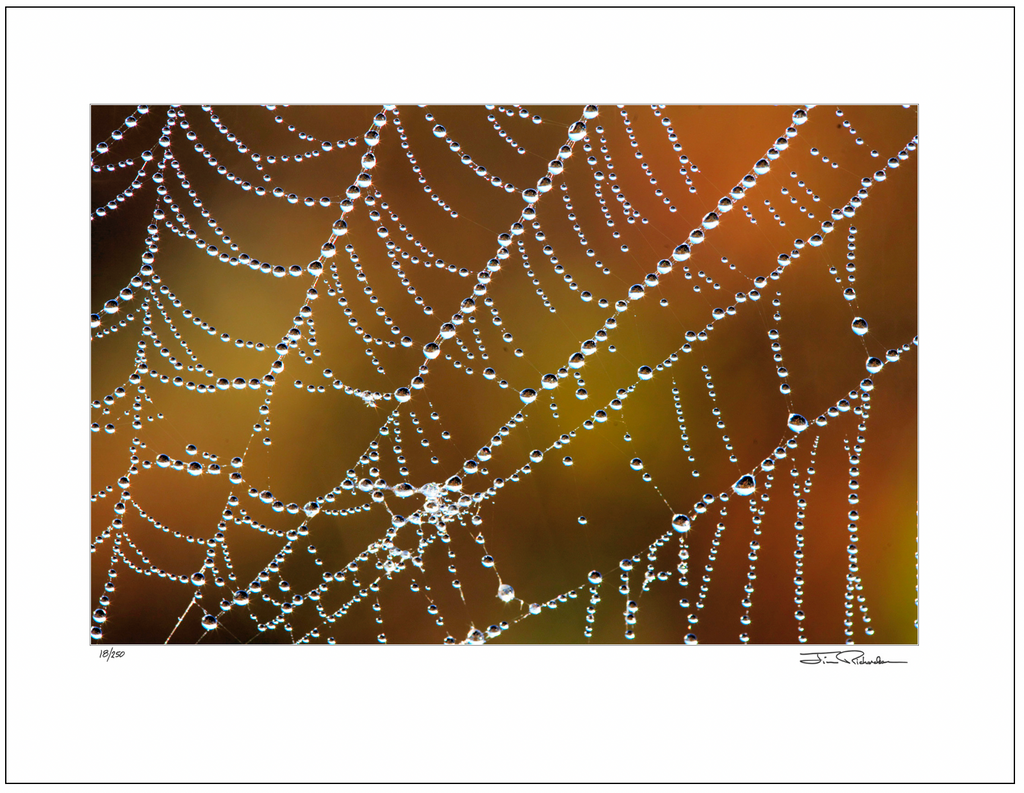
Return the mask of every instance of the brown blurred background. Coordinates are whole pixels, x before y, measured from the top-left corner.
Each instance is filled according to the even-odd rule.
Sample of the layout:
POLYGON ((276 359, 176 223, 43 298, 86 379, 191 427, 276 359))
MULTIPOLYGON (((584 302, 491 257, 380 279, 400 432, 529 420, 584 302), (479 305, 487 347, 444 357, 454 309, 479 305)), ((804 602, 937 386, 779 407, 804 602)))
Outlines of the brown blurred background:
MULTIPOLYGON (((702 494, 721 494, 791 435, 785 424, 791 409, 813 420, 867 377, 864 360, 911 342, 917 331, 917 152, 912 152, 818 248, 804 247, 778 281, 769 280, 758 302, 737 302, 797 239, 807 239, 918 132, 915 107, 817 106, 780 157, 687 261, 689 280, 680 265, 618 317, 618 325, 581 370, 590 399, 578 401, 571 375, 555 391, 540 391, 540 376, 555 371, 615 312, 613 307, 688 235, 789 127, 795 106, 675 107, 626 106, 635 148, 618 107, 606 106, 588 123, 590 152, 579 141, 553 189, 536 204, 543 241, 524 223, 530 277, 515 247, 488 287, 503 328, 478 296, 475 322, 458 328, 474 360, 450 340, 401 414, 402 441, 412 485, 445 481, 521 409, 525 417, 493 451, 487 474, 463 475, 468 494, 510 475, 562 434, 576 429, 576 438, 482 504, 480 525, 450 525, 451 544, 432 543, 422 571, 405 569, 334 625, 324 625, 309 600, 288 617, 297 637, 320 625, 316 640, 434 643, 506 620, 513 625, 497 642, 582 643, 590 569, 605 574, 591 642, 623 642, 625 597, 619 594, 619 560, 638 553, 628 596, 639 604, 635 642, 678 643, 692 630, 702 643, 796 643, 793 481, 804 485, 815 435, 819 437, 805 519, 803 631, 811 643, 843 642, 849 466, 843 443, 856 444, 858 418, 852 411, 801 434, 799 447, 777 465, 761 528, 751 625, 740 624, 753 527, 746 497, 712 504, 689 534, 689 586, 678 585, 676 536, 659 552, 655 568, 673 575, 640 594, 649 544, 666 531, 673 511, 690 513, 702 494), (638 366, 659 364, 710 321, 713 308, 737 308, 670 368, 657 372, 591 432, 577 427, 637 378, 638 366), (595 192, 591 154, 646 222, 628 223, 607 179, 599 183, 615 227, 608 227, 595 192), (679 608, 680 596, 696 602, 715 526, 724 523, 704 610, 679 608), (777 329, 792 394, 781 395, 768 330, 777 329), (518 622, 528 607, 575 589, 580 597, 518 622), (855 283, 848 283, 846 237, 856 227, 855 283), (684 450, 671 393, 677 387, 691 450, 684 450), (516 590, 511 604, 497 599, 497 575, 516 590), (854 316, 867 318, 871 331, 860 339, 849 328, 854 316), (481 566, 480 532, 496 567, 481 566), (538 389, 538 401, 524 407, 517 392, 538 389), (574 291, 542 249, 550 244, 574 291), (668 118, 683 150, 674 152, 663 119, 668 118), (489 358, 481 361, 472 330, 476 328, 489 358), (855 302, 841 297, 847 284, 856 287, 855 302), (493 382, 479 376, 487 365, 498 372, 493 382), (432 599, 445 625, 426 611, 432 599)), ((253 432, 265 392, 232 390, 203 395, 144 377, 143 430, 131 427, 132 385, 106 416, 93 409, 90 422, 116 422, 116 432, 92 435, 92 489, 115 488, 93 505, 93 538, 109 527, 134 438, 142 461, 163 453, 187 463, 214 452, 225 473, 195 477, 155 466, 132 477, 131 498, 172 530, 204 541, 213 536, 230 492, 256 519, 284 532, 303 522, 246 496, 250 486, 301 505, 337 486, 375 438, 381 443, 379 469, 390 486, 400 481, 390 436, 377 437, 395 401, 372 408, 340 390, 311 395, 292 381, 329 386, 335 377, 356 388, 387 393, 408 385, 423 360, 422 348, 465 299, 524 203, 459 164, 461 153, 521 189, 537 184, 583 108, 527 106, 543 123, 479 107, 397 108, 420 174, 415 173, 390 116, 374 152, 373 187, 388 205, 379 223, 357 202, 334 260, 354 317, 368 332, 387 341, 411 336, 412 347, 369 345, 387 374, 379 374, 322 277, 313 311, 320 355, 308 366, 290 351, 271 402, 270 432, 253 432), (376 228, 421 262, 400 261, 430 317, 399 280, 376 228), (343 244, 352 243, 378 304, 370 304, 343 244), (245 452, 244 485, 230 485, 228 459, 245 452), (458 155, 430 131, 437 122, 463 147, 458 155), (438 259, 470 272, 467 278, 426 264, 438 259), (522 154, 497 134, 488 114, 526 151, 522 154), (396 335, 374 311, 379 304, 400 328, 396 335)), ((170 147, 202 204, 239 250, 272 265, 305 266, 318 255, 366 148, 362 138, 380 107, 213 107, 222 124, 263 157, 261 171, 215 128, 207 111, 184 107, 189 127, 229 172, 252 183, 298 195, 298 203, 244 191, 211 168, 177 126, 170 147), (355 136, 359 145, 269 165, 266 155, 301 154, 355 136), (329 208, 303 206, 305 197, 334 201, 329 208)), ((866 637, 857 602, 853 637, 857 642, 916 643, 917 363, 915 347, 876 376, 859 469, 859 572, 874 634, 866 637)), ((155 269, 186 310, 233 337, 267 344, 268 351, 238 350, 171 311, 185 342, 218 377, 262 377, 314 278, 275 278, 213 259, 161 225, 155 269)), ((386 533, 390 517, 381 505, 349 517, 316 516, 264 591, 280 600, 279 577, 303 595, 386 533)), ((102 642, 163 643, 193 596, 194 586, 133 573, 120 561, 102 642)), ((91 311, 97 312, 137 274, 157 196, 150 182, 93 226, 91 311)), ((206 632, 194 607, 174 633, 173 642, 259 643, 291 640, 282 627, 260 634, 255 626, 276 613, 258 597, 221 615, 218 629, 206 632)), ((93 344, 91 400, 102 400, 132 374, 143 291, 104 327, 135 310, 135 322, 93 344)), ((153 107, 97 164, 134 158, 136 166, 93 174, 93 207, 102 206, 130 183, 145 148, 156 152, 167 107, 153 107)), ((217 615, 220 600, 253 580, 284 542, 231 522, 224 531, 237 582, 203 587, 202 606, 217 615)), ((158 531, 128 506, 123 531, 158 569, 189 576, 202 566, 206 546, 158 531)), ((168 168, 165 184, 200 237, 228 250, 168 168)), ((93 107, 93 145, 108 138, 134 107, 93 107)), ((96 608, 111 565, 111 538, 95 547, 90 611, 96 608)), ((351 573, 321 599, 330 613, 355 594, 351 573)), ((174 372, 150 346, 149 365, 166 374, 212 383, 196 373, 174 372)), ((189 363, 155 311, 152 325, 172 353, 189 363)), ((407 515, 424 501, 387 496, 392 511, 407 515)), ((370 500, 345 491, 331 507, 352 507, 370 500)), ((377 575, 370 559, 357 574, 363 588, 377 575)), ((414 546, 410 525, 395 542, 414 546)))

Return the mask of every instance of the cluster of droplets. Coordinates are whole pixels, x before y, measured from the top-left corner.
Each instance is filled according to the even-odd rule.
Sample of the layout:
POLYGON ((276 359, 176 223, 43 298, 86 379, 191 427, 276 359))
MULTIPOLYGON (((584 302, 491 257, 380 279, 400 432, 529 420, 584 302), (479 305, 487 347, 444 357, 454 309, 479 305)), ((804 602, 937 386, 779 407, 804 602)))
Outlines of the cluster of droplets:
POLYGON ((422 169, 410 147, 407 134, 402 124, 399 111, 396 107, 392 112, 392 119, 399 137, 401 147, 404 151, 418 182, 423 186, 423 191, 428 194, 432 202, 436 204, 453 219, 457 219, 460 214, 428 184, 427 177, 422 173, 422 169))
MULTIPOLYGON (((524 155, 528 152, 524 147, 517 143, 507 131, 503 129, 496 116, 492 113, 487 116, 487 119, 498 134, 501 139, 505 140, 519 155, 524 155)), ((506 114, 511 118, 515 116, 515 113, 500 106, 497 112, 506 114)), ((543 121, 539 116, 535 116, 533 120, 534 124, 539 124, 543 121)), ((529 118, 529 112, 524 111, 519 114, 524 118, 529 118)), ((488 106, 487 110, 493 110, 495 106, 488 106)))
POLYGON ((102 141, 97 144, 90 159, 90 165, 93 172, 98 173, 104 171, 113 172, 119 167, 126 167, 121 163, 126 163, 129 168, 132 164, 130 160, 121 162, 116 165, 110 163, 101 166, 97 161, 109 152, 114 145, 122 140, 129 130, 137 128, 142 116, 146 116, 149 112, 149 107, 145 105, 139 105, 134 112, 128 115, 120 125, 109 133, 102 141))
MULTIPOLYGON (((662 105, 652 105, 653 114, 660 119, 669 140, 672 144, 673 151, 678 155, 678 162, 680 166, 679 173, 683 177, 688 189, 691 194, 697 194, 697 188, 692 179, 692 174, 700 173, 698 166, 690 161, 689 157, 683 152, 683 148, 669 118, 662 115, 661 111, 666 107, 662 105)), ((664 202, 668 204, 670 212, 675 212, 676 208, 667 198, 663 198, 664 202)), ((628 130, 628 117, 623 110, 622 114, 628 130)))
MULTIPOLYGON (((501 189, 508 193, 524 192, 511 182, 504 180, 500 177, 489 172, 487 168, 477 163, 464 149, 459 142, 451 138, 445 126, 438 122, 432 113, 426 112, 425 117, 426 121, 433 124, 432 131, 434 137, 443 140, 454 154, 458 155, 460 164, 468 168, 477 176, 483 179, 496 188, 501 189)), ((550 180, 546 186, 550 187, 550 180)))
POLYGON ((687 455, 687 460, 694 465, 691 473, 694 478, 699 477, 699 469, 696 465, 696 460, 694 456, 686 426, 680 396, 680 391, 674 379, 672 381, 673 386, 672 392, 674 407, 680 432, 680 438, 683 443, 683 450, 687 455))
MULTIPOLYGON (((712 402, 711 412, 717 428, 724 431, 726 427, 721 410, 718 406, 715 388, 708 366, 704 363, 701 367, 707 389, 707 393, 712 402)), ((728 434, 723 433, 722 440, 730 462, 736 463, 737 459, 731 438, 728 434)))

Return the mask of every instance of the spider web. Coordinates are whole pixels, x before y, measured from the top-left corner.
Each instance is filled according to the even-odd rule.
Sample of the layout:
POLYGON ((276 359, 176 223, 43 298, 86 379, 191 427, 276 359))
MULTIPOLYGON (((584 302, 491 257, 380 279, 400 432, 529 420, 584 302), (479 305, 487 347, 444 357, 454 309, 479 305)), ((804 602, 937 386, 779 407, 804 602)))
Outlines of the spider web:
POLYGON ((903 107, 396 107, 96 107, 93 114, 93 570, 92 637, 97 643, 432 642, 892 643, 916 641, 916 110, 903 107))

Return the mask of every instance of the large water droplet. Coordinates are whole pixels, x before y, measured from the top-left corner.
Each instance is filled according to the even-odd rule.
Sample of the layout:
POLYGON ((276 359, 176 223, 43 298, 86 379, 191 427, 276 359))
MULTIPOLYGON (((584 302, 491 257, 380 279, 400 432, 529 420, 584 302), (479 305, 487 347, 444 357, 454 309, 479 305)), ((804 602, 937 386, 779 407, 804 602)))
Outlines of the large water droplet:
POLYGON ((686 533, 690 531, 691 525, 691 520, 686 514, 675 514, 672 518, 672 526, 677 533, 686 533))
POLYGON ((855 334, 859 336, 865 335, 869 331, 868 323, 864 318, 856 317, 852 322, 852 329, 855 334))
POLYGON ((497 597, 505 603, 511 602, 515 597, 515 595, 513 587, 507 584, 503 584, 499 586, 497 597))
POLYGON ((756 486, 756 482, 753 476, 748 474, 741 477, 733 486, 733 491, 739 496, 743 497, 751 495, 755 492, 756 486))
POLYGON ((802 432, 808 428, 809 424, 806 418, 799 414, 794 413, 789 415, 788 424, 789 429, 795 432, 802 432))
POLYGON ((524 404, 529 404, 536 400, 537 394, 536 390, 529 388, 525 388, 520 393, 520 398, 524 404))

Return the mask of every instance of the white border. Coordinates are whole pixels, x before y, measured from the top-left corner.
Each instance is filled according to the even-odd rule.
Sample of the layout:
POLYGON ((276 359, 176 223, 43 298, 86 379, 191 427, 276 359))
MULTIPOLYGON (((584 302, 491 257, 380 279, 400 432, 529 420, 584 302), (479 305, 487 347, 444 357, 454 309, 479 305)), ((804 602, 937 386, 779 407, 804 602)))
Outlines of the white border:
POLYGON ((1013 16, 1011 10, 573 10, 7 10, 7 33, 7 371, 13 375, 7 417, 7 781, 500 781, 1006 781, 1012 778, 1012 530, 1010 470, 1011 250, 1013 16), (920 256, 921 402, 922 646, 889 650, 908 666, 821 668, 799 666, 796 648, 708 648, 683 656, 679 648, 506 648, 480 653, 428 648, 356 647, 336 652, 238 651, 132 648, 122 663, 99 663, 84 640, 79 601, 88 438, 82 422, 88 351, 82 342, 88 305, 87 147, 89 103, 216 102, 575 102, 762 103, 768 101, 921 104, 920 256), (618 52, 622 66, 607 66, 608 53, 618 52))

